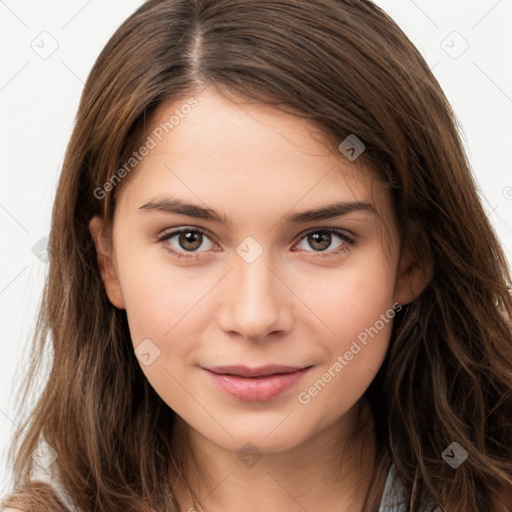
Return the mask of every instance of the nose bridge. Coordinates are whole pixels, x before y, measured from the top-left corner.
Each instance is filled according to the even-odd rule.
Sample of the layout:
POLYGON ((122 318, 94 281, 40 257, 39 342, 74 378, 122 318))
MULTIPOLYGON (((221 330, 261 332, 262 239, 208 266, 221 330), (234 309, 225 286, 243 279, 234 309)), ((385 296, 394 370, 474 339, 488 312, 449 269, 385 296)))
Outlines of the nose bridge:
POLYGON ((270 255, 263 251, 261 255, 253 261, 247 261, 241 256, 235 254, 233 269, 228 276, 228 282, 221 314, 221 327, 226 331, 236 331, 244 337, 252 339, 260 339, 274 331, 286 330, 289 326, 290 316, 286 299, 283 295, 282 285, 271 270, 270 255))

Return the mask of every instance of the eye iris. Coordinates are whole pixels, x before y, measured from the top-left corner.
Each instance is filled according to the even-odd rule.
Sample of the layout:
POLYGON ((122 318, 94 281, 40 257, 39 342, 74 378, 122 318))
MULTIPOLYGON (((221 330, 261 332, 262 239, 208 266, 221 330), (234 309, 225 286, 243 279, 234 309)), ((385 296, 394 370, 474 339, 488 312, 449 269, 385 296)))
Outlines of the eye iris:
POLYGON ((201 246, 202 242, 202 233, 188 231, 180 233, 178 240, 180 245, 183 249, 190 250, 196 250, 201 246), (187 246, 187 244, 191 244, 194 246, 187 246))
POLYGON ((331 243, 331 233, 325 233, 322 234, 318 233, 314 233, 309 235, 308 236, 308 241, 313 249, 314 248, 319 250, 323 250, 328 248, 331 243), (315 247, 315 244, 320 244, 320 247, 315 247), (310 242, 313 241, 313 243, 310 242))

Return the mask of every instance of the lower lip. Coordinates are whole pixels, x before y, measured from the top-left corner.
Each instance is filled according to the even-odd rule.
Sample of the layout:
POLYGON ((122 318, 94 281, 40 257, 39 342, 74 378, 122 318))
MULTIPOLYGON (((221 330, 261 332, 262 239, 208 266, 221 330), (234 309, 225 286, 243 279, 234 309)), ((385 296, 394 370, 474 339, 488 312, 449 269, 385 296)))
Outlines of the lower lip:
POLYGON ((295 372, 257 377, 243 377, 223 374, 219 374, 206 370, 215 382, 225 391, 232 396, 245 401, 254 402, 268 401, 278 396, 298 382, 310 368, 306 368, 295 372))

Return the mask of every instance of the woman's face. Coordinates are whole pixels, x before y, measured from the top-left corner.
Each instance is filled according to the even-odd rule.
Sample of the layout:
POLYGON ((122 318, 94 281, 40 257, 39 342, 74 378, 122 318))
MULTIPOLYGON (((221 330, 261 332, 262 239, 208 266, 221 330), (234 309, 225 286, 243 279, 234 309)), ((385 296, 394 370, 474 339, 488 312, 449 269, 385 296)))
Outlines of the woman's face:
MULTIPOLYGON (((182 113, 162 141, 153 135, 156 144, 142 160, 119 194, 113 230, 113 251, 102 260, 102 275, 112 304, 126 309, 133 345, 142 369, 155 391, 194 431, 219 446, 236 451, 249 442, 265 453, 293 447, 348 416, 375 376, 384 359, 390 337, 395 302, 408 303, 417 293, 405 258, 400 259, 397 231, 388 191, 341 154, 329 154, 308 122, 259 104, 240 107, 208 89, 195 97, 197 105, 184 109, 187 99, 160 108, 150 132, 178 111, 182 113)), ((91 231, 96 237, 101 222, 96 218, 91 223, 91 231)))

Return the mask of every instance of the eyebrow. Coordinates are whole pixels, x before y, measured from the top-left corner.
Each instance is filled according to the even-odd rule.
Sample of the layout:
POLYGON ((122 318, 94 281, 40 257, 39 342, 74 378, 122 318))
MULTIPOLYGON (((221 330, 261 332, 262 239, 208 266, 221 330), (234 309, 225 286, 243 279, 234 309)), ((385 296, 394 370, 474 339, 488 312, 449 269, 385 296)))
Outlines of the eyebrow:
MULTIPOLYGON (((288 224, 298 224, 329 219, 339 217, 358 212, 377 215, 374 205, 368 202, 360 201, 355 201, 351 202, 337 202, 326 205, 316 209, 312 209, 297 213, 288 214, 282 217, 281 223, 288 224)), ((156 211, 168 214, 179 214, 204 220, 220 223, 229 227, 231 223, 227 220, 226 216, 220 214, 214 210, 197 205, 186 203, 178 199, 164 199, 157 201, 153 200, 140 206, 138 210, 152 211, 156 211)))

